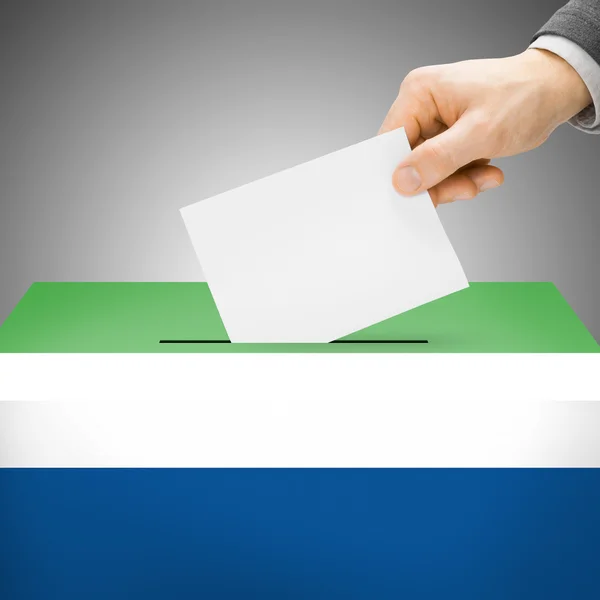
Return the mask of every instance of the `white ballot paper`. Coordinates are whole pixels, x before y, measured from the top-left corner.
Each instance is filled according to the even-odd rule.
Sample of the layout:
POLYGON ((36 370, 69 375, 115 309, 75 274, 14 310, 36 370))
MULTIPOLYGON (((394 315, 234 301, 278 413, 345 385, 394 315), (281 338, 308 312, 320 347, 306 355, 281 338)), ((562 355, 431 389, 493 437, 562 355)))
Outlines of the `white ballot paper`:
POLYGON ((231 342, 292 343, 329 342, 393 316, 467 287, 468 282, 427 192, 411 198, 401 197, 392 187, 392 174, 397 164, 411 152, 404 130, 398 129, 180 209, 182 216, 231 342))

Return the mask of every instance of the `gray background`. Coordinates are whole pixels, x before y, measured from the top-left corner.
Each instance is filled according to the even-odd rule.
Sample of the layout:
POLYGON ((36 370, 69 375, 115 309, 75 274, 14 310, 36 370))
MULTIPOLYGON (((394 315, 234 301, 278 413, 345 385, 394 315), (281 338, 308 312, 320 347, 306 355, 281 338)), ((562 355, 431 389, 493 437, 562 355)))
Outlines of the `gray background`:
MULTIPOLYGON (((517 54, 562 1, 488 0, 250 1, 38 1, 3 1, 0 12, 0 323, 34 280, 195 280, 203 278, 177 209, 182 206, 375 135, 405 73, 420 65, 517 54)), ((540 150, 499 162, 506 172, 506 184, 474 201, 441 207, 440 215, 470 280, 542 280, 555 282, 596 338, 600 339, 599 201, 596 183, 600 166, 600 138, 584 134, 564 125, 540 150)))

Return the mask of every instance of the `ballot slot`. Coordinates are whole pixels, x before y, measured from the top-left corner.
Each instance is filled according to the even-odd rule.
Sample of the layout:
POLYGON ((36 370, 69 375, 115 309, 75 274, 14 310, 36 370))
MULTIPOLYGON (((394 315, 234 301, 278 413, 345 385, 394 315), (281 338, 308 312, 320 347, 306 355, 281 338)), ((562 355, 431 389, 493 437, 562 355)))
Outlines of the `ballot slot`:
POLYGON ((335 340, 328 343, 351 344, 411 344, 427 344, 429 340, 414 339, 416 340, 335 340))
MULTIPOLYGON (((333 344, 425 344, 429 343, 428 340, 418 339, 410 340, 334 340, 328 343, 333 344)), ((231 340, 173 340, 168 339, 164 340, 159 340, 159 344, 230 344, 231 340)))
POLYGON ((159 344, 227 344, 231 343, 230 340, 159 340, 159 344))

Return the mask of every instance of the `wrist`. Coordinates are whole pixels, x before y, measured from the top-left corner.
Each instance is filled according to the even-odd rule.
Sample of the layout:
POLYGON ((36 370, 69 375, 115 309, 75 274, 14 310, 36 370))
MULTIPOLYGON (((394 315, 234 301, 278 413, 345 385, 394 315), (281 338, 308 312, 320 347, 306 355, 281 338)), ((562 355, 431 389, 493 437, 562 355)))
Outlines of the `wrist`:
POLYGON ((540 87, 543 91, 552 101, 557 121, 561 123, 567 121, 593 102, 587 86, 574 68, 561 57, 545 49, 528 48, 521 56, 530 69, 532 77, 539 82, 540 87))

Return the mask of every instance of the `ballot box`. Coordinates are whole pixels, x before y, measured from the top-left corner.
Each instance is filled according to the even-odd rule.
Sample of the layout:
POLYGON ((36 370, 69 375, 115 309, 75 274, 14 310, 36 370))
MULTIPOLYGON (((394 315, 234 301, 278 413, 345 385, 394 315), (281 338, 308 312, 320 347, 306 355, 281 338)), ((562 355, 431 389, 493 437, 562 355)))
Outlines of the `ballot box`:
POLYGON ((598 399, 599 346, 552 283, 481 283, 328 344, 231 344, 206 283, 35 283, 0 328, 0 461, 0 598, 337 598, 598 597, 597 541, 600 537, 600 470, 531 468, 600 466, 600 402, 568 402, 598 399))

